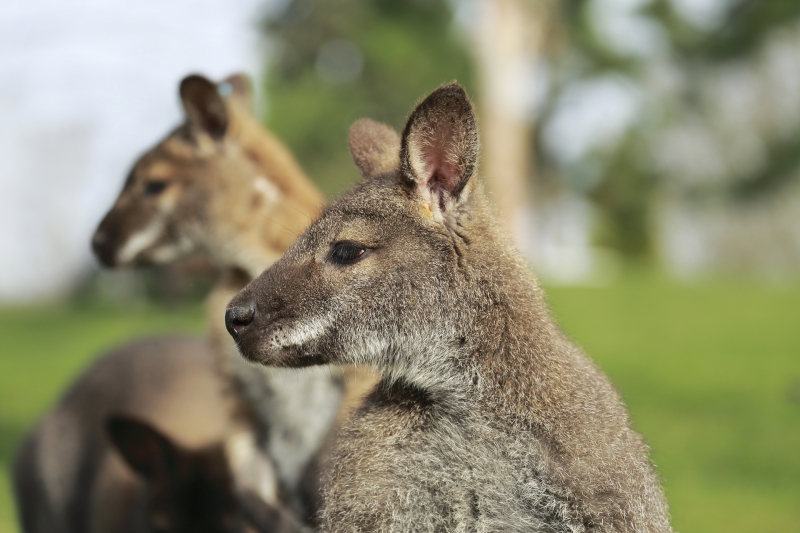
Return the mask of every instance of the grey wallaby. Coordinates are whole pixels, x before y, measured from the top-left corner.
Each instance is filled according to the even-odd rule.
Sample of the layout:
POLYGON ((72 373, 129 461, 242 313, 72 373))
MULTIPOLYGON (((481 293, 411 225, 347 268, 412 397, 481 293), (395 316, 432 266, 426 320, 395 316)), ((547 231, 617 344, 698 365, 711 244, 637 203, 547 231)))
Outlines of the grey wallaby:
POLYGON ((14 461, 13 483, 22 530, 28 533, 241 533, 246 530, 286 532, 300 529, 278 499, 278 479, 273 465, 265 455, 252 455, 254 447, 246 441, 254 439, 249 429, 231 419, 223 385, 206 344, 183 336, 136 341, 100 357, 71 387, 52 410, 45 414, 23 443, 14 461), (169 428, 168 434, 154 428, 169 428))
POLYGON ((350 133, 350 149, 364 179, 331 205, 282 257, 231 301, 225 323, 245 358, 266 365, 293 367, 329 363, 370 365, 380 370, 382 381, 345 425, 330 456, 323 485, 322 531, 424 531, 671 532, 666 504, 642 438, 631 429, 625 407, 608 378, 556 327, 534 274, 499 229, 476 175, 479 143, 473 108, 463 88, 453 83, 437 89, 413 110, 401 136, 386 126, 365 119, 355 124, 350 133))

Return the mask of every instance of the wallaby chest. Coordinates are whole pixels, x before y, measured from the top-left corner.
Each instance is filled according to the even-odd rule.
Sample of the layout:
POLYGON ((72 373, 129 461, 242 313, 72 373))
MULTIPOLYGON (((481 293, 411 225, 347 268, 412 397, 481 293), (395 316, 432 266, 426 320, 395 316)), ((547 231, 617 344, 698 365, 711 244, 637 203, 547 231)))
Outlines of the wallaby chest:
POLYGON ((541 460, 541 447, 531 436, 510 433, 497 425, 489 424, 477 401, 457 412, 448 412, 421 391, 399 386, 382 386, 371 394, 343 431, 331 459, 324 498, 326 530, 334 531, 357 524, 364 530, 404 531, 569 531, 564 519, 565 504, 537 473, 541 460), (344 522, 336 518, 347 517, 344 522))

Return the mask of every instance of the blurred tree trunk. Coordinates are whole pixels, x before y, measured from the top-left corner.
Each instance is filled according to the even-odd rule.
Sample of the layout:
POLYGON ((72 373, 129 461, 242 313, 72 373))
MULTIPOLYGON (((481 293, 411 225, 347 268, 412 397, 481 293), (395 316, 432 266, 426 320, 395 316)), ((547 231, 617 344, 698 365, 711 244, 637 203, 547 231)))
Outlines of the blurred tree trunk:
POLYGON ((482 173, 486 179, 487 188, 498 211, 501 221, 520 249, 528 255, 532 254, 535 241, 532 224, 525 219, 531 204, 531 186, 534 166, 532 133, 533 129, 532 107, 535 97, 537 66, 543 54, 556 0, 480 0, 478 30, 475 45, 478 73, 479 102, 483 147, 482 173))

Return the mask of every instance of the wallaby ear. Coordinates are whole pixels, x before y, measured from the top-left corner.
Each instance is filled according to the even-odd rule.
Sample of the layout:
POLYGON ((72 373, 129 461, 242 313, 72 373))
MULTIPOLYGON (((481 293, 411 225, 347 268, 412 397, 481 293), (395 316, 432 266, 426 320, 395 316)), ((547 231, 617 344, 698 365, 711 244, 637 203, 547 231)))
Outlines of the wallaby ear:
POLYGON ((190 124, 194 129, 204 132, 216 140, 224 137, 228 124, 228 116, 223 99, 214 83, 201 75, 190 75, 183 79, 180 85, 180 96, 190 124))
POLYGON ((253 86, 252 81, 248 75, 242 73, 238 73, 230 76, 217 84, 217 89, 220 95, 226 98, 233 98, 237 100, 249 110, 253 109, 253 86))
POLYGON ((132 469, 149 481, 153 480, 174 470, 177 464, 179 452, 176 446, 166 437, 147 423, 125 416, 111 416, 107 422, 107 430, 112 443, 132 469))
POLYGON ((349 145, 352 156, 363 177, 368 179, 393 170, 399 166, 400 137, 396 131, 387 125, 368 119, 360 119, 350 128, 349 137, 349 145))
POLYGON ((408 120, 403 133, 400 155, 402 178, 415 185, 423 200, 430 205, 431 211, 440 213, 451 209, 460 198, 476 168, 479 143, 475 115, 465 89, 454 83, 439 88, 417 105, 408 120))

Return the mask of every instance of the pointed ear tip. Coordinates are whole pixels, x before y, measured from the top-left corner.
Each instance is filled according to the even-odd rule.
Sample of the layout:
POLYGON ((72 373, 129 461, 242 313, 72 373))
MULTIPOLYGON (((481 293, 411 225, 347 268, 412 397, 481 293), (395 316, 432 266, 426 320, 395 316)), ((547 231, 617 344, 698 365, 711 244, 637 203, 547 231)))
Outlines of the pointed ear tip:
POLYGON ((204 76, 196 73, 192 73, 184 77, 179 84, 179 91, 181 96, 185 96, 187 92, 193 88, 200 87, 210 87, 214 88, 216 85, 210 80, 204 76))
POLYGON ((370 178, 396 167, 399 163, 398 156, 401 144, 400 135, 388 125, 366 118, 357 121, 351 126, 348 139, 350 152, 357 166, 365 178, 370 178))
POLYGON ((445 109, 450 109, 459 113, 466 113, 474 116, 474 107, 466 91, 461 85, 456 82, 452 82, 441 86, 425 97, 418 103, 412 115, 418 111, 421 112, 432 108, 445 109))
POLYGON ((367 118, 361 118, 352 124, 349 130, 349 134, 350 138, 359 133, 371 127, 376 122, 371 119, 367 118))
POLYGON ((250 92, 252 88, 253 82, 250 76, 245 73, 238 72, 228 76, 217 85, 221 85, 226 83, 231 85, 235 92, 250 92))
POLYGON ((249 82, 251 79, 250 77, 247 73, 243 72, 235 72, 224 78, 227 80, 225 81, 236 80, 240 80, 249 82))
POLYGON ((463 86, 456 81, 454 80, 450 82, 445 84, 440 88, 453 90, 461 92, 466 92, 463 86))
POLYGON ((456 98, 461 101, 465 104, 471 109, 473 106, 472 102, 465 88, 457 83, 453 83, 448 86, 448 94, 456 98))
POLYGON ((399 136, 394 129, 387 125, 369 118, 361 118, 351 125, 349 132, 348 139, 351 145, 365 138, 382 138, 385 140, 399 136))
POLYGON ((196 73, 192 73, 183 77, 179 85, 182 87, 185 87, 197 82, 202 81, 208 81, 205 77, 201 75, 196 73))
POLYGON ((443 94, 449 95, 460 96, 469 100, 469 97, 465 88, 456 81, 451 82, 443 85, 436 89, 432 94, 443 94))

